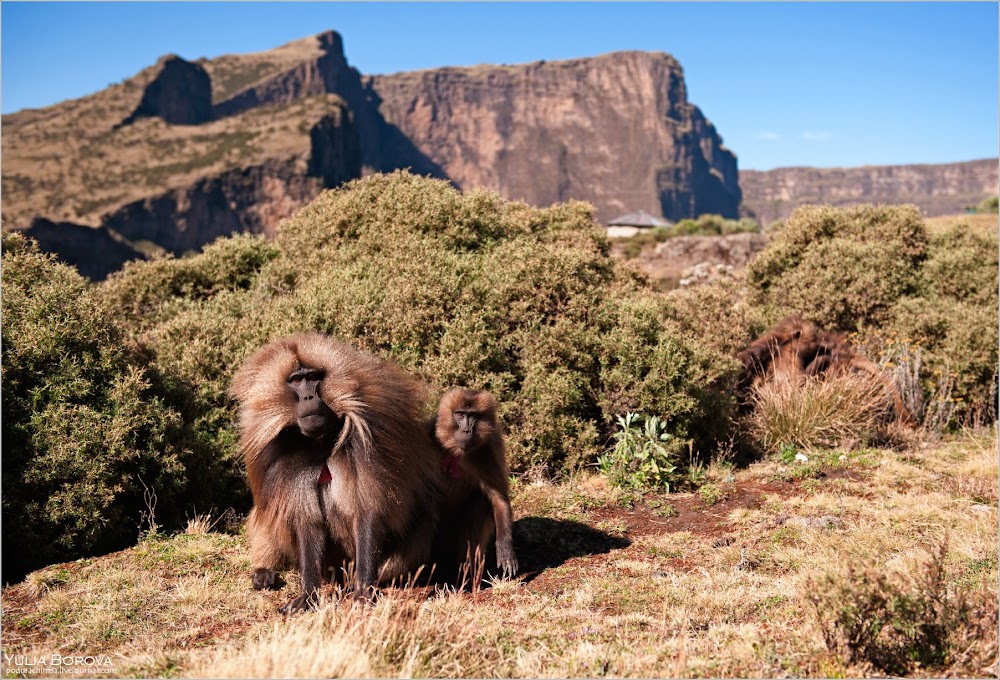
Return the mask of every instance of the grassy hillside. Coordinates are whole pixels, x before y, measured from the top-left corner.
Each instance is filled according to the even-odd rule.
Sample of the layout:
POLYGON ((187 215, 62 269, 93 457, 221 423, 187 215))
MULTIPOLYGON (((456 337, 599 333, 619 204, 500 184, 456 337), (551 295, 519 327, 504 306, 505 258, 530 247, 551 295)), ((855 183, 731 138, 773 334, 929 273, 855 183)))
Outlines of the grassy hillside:
MULTIPOLYGON (((91 129, 84 118, 67 116, 66 125, 3 121, 9 131, 4 137, 6 155, 3 173, 4 221, 11 226, 24 226, 35 214, 44 214, 50 218, 97 226, 103 214, 136 200, 190 184, 196 179, 217 175, 227 170, 261 163, 268 159, 302 159, 301 173, 305 174, 310 148, 310 128, 325 115, 348 116, 345 104, 337 95, 318 95, 281 106, 262 107, 197 126, 171 125, 158 118, 144 118, 124 127, 114 126, 122 119, 97 121, 91 129)), ((132 111, 123 109, 123 117, 132 111)))
MULTIPOLYGON (((275 611, 297 588, 294 573, 285 574, 291 584, 277 594, 250 591, 245 538, 216 532, 147 537, 136 547, 110 556, 47 567, 3 591, 3 656, 108 655, 112 675, 191 677, 662 677, 730 677, 864 677, 883 674, 981 676, 997 674, 997 441, 987 430, 937 441, 914 439, 906 448, 816 451, 806 463, 769 460, 739 470, 720 462, 705 469, 701 492, 629 497, 608 488, 601 477, 586 476, 560 485, 522 480, 515 485, 515 544, 524 568, 521 576, 474 593, 390 588, 373 608, 356 608, 330 601, 317 612, 284 619, 275 611), (870 623, 885 622, 883 638, 851 645, 853 611, 870 623), (905 601, 929 628, 904 632, 889 610, 905 601)), ((18 666, 5 660, 4 674, 16 676, 18 666)))
MULTIPOLYGON (((305 97, 289 105, 269 106, 201 125, 171 125, 158 118, 141 119, 129 125, 120 125, 138 105, 145 87, 158 75, 159 63, 91 95, 40 109, 28 109, 4 116, 3 215, 5 229, 25 227, 36 214, 54 220, 97 226, 102 214, 134 201, 191 183, 195 179, 275 158, 308 157, 310 128, 321 116, 332 113, 348 114, 343 101, 334 95, 305 97)), ((212 102, 217 104, 256 82, 319 56, 321 51, 315 35, 262 53, 223 56, 210 60, 198 60, 212 78, 212 102)))
POLYGON ((748 266, 747 277, 664 293, 613 257, 589 205, 573 202, 539 210, 483 190, 462 194, 447 183, 399 172, 372 176, 325 193, 284 224, 274 240, 242 235, 220 240, 194 256, 133 263, 101 284, 91 284, 17 234, 3 234, 3 566, 3 621, 4 669, 15 675, 37 654, 109 655, 117 674, 534 676, 979 674, 996 671, 997 469, 995 426, 997 379, 997 233, 962 219, 929 227, 912 206, 808 207, 793 214, 748 266), (489 389, 498 396, 514 481, 515 547, 525 569, 518 579, 474 594, 392 590, 372 610, 352 611, 345 604, 283 622, 274 610, 297 586, 273 595, 248 591, 246 547, 235 520, 250 509, 227 389, 234 370, 251 351, 275 337, 302 330, 328 332, 395 362, 427 383, 433 396, 456 384, 489 389), (845 400, 849 383, 802 390, 803 415, 774 424, 757 401, 739 394, 737 352, 779 318, 794 311, 843 333, 891 378, 918 423, 912 429, 886 421, 883 405, 839 420, 833 437, 823 414, 845 400), (214 533, 184 533, 187 518, 233 508, 214 533), (111 555, 45 566, 129 547, 111 555))

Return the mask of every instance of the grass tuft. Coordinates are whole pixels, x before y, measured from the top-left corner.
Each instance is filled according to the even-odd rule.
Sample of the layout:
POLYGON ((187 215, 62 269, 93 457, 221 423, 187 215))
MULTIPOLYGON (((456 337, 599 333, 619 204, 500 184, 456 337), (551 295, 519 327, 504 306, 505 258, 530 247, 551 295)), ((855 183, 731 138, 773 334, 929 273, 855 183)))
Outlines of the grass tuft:
POLYGON ((864 446, 885 438, 887 418, 891 410, 891 404, 880 381, 870 374, 847 374, 822 380, 810 378, 803 381, 776 380, 757 387, 752 394, 753 408, 750 422, 752 432, 766 451, 777 453, 790 448, 803 449, 864 446))

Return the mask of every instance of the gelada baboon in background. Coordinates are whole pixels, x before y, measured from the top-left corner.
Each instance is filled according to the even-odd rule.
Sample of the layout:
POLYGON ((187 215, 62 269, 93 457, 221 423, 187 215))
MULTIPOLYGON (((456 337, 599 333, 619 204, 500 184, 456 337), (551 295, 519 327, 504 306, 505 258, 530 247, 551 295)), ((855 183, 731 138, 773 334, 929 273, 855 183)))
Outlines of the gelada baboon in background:
POLYGON ((469 563, 479 555, 486 560, 495 535, 496 565, 505 577, 516 575, 518 568, 512 537, 512 512, 504 442, 497 414, 497 402, 491 393, 482 390, 454 389, 443 395, 436 417, 427 425, 442 448, 441 465, 446 481, 434 551, 439 578, 452 580, 465 568, 475 574, 475 565, 469 563))
POLYGON ((315 332, 278 339, 250 355, 235 377, 230 391, 239 404, 240 443, 255 504, 247 522, 255 589, 276 587, 276 569, 299 566, 302 593, 280 609, 287 613, 313 605, 322 578, 354 561, 355 598, 372 598, 375 584, 403 578, 428 562, 442 483, 438 448, 426 431, 421 418, 423 386, 390 363, 315 332))
POLYGON ((889 392, 900 420, 912 424, 913 418, 892 382, 880 368, 864 357, 856 353, 842 334, 825 330, 797 315, 791 315, 783 319, 770 331, 753 342, 737 356, 744 366, 740 381, 741 391, 745 394, 752 388, 773 380, 798 380, 804 377, 831 377, 853 371, 864 371, 876 377, 889 392))

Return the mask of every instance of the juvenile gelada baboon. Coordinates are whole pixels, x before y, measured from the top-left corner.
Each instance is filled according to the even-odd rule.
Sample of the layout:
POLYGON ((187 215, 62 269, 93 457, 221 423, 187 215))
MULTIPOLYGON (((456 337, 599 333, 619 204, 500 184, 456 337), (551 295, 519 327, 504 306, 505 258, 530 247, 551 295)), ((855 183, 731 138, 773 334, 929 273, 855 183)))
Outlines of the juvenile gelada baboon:
POLYGON ((497 400, 487 391, 458 388, 447 392, 441 400, 436 417, 427 424, 441 448, 441 466, 446 478, 434 551, 439 577, 451 580, 460 573, 475 573, 476 565, 471 562, 480 558, 486 560, 495 537, 495 556, 498 569, 506 578, 515 575, 518 569, 512 538, 512 512, 504 441, 497 413, 497 400))
POLYGON ((424 401, 422 385, 388 362, 316 332, 276 339, 251 355, 236 374, 230 391, 239 404, 240 444, 254 503, 248 522, 254 589, 276 587, 276 569, 298 566, 301 576, 301 594, 280 608, 285 613, 313 606, 323 577, 338 574, 353 561, 355 598, 373 598, 375 585, 406 577, 428 562, 442 480, 438 448, 426 431, 420 415, 424 401))
POLYGON ((856 352, 842 334, 825 330, 796 314, 784 318, 770 331, 753 342, 736 356, 743 364, 740 385, 743 393, 766 382, 785 380, 799 380, 806 377, 831 377, 853 371, 862 371, 870 374, 880 381, 892 398, 897 415, 901 421, 912 424, 913 418, 892 382, 878 366, 856 352))

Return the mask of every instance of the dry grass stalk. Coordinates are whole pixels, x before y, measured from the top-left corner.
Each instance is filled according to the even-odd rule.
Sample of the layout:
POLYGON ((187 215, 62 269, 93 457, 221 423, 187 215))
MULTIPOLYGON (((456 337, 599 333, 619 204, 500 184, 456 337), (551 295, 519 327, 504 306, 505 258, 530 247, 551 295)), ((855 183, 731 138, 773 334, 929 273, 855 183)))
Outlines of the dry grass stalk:
POLYGON ((867 373, 851 373, 820 380, 812 378, 802 380, 775 380, 756 387, 752 396, 754 408, 751 418, 751 427, 756 437, 767 451, 776 451, 789 444, 801 449, 841 446, 845 444, 865 444, 876 441, 884 435, 887 418, 891 410, 891 403, 880 380, 867 373))
POLYGON ((211 510, 206 513, 195 513, 194 517, 188 519, 184 532, 186 534, 207 534, 220 522, 230 514, 231 509, 227 509, 217 517, 213 519, 211 510))

